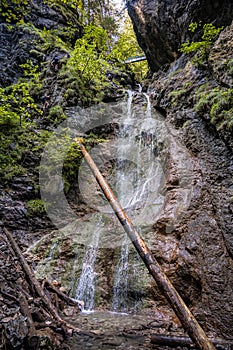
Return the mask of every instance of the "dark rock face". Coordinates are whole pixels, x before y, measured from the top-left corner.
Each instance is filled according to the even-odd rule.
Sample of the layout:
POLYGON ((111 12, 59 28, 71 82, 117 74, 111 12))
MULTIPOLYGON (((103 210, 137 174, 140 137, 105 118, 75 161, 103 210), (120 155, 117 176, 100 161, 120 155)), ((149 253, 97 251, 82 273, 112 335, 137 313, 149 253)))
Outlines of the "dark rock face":
POLYGON ((71 11, 70 13, 68 8, 65 15, 57 8, 52 9, 39 0, 30 1, 30 6, 24 16, 24 25, 12 24, 9 26, 4 17, 0 16, 0 85, 1 86, 5 87, 17 82, 22 75, 23 71, 19 65, 23 64, 30 60, 36 65, 40 65, 43 61, 47 61, 52 58, 48 55, 48 57, 43 53, 38 51, 36 47, 40 40, 38 35, 32 32, 27 26, 28 23, 33 23, 34 27, 39 29, 54 30, 60 31, 60 37, 63 38, 61 33, 67 31, 67 24, 68 20, 72 24, 74 31, 73 40, 74 44, 76 40, 82 32, 82 27, 78 25, 79 21, 79 17, 78 12, 71 11))
POLYGON ((156 257, 158 256, 177 289, 205 329, 216 333, 222 337, 232 337, 233 307, 232 291, 233 275, 233 232, 232 181, 233 177, 232 130, 228 127, 219 127, 211 121, 208 109, 200 112, 194 108, 198 102, 197 91, 204 86, 209 86, 212 92, 214 88, 226 90, 232 86, 232 76, 227 67, 231 55, 232 37, 233 26, 231 25, 222 32, 209 54, 209 62, 211 66, 211 75, 209 69, 197 67, 182 57, 175 62, 166 73, 161 70, 154 74, 149 90, 154 107, 165 111, 167 123, 175 126, 182 144, 187 148, 193 157, 193 171, 194 187, 190 204, 184 215, 179 221, 172 233, 166 232, 166 226, 173 208, 171 198, 175 198, 179 184, 171 184, 169 179, 175 178, 175 169, 170 167, 171 174, 167 180, 167 199, 164 211, 164 218, 155 224, 156 234, 156 242, 153 249, 156 257), (170 262, 166 260, 166 247, 163 243, 169 237, 178 240, 178 252, 170 262))
POLYGON ((233 4, 231 0, 193 0, 189 1, 185 0, 131 0, 127 2, 128 12, 132 20, 139 44, 145 53, 150 67, 152 71, 157 71, 162 65, 172 63, 180 54, 178 50, 182 43, 193 38, 188 30, 189 24, 193 22, 199 22, 208 23, 213 22, 216 27, 221 26, 229 25, 232 19, 233 9, 233 4))

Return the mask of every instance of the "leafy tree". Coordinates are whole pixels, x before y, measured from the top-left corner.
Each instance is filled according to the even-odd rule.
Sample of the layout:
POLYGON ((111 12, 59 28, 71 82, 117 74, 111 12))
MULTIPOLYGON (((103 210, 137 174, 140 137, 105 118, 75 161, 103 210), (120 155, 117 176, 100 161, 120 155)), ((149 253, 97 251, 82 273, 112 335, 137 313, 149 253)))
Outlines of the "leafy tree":
MULTIPOLYGON (((133 28, 132 24, 129 18, 127 18, 122 29, 120 34, 112 50, 111 55, 114 59, 116 59, 120 62, 122 62, 130 57, 136 56, 140 56, 144 55, 144 53, 138 44, 133 28)), ((134 63, 130 65, 130 68, 135 74, 136 79, 140 80, 144 77, 148 70, 148 65, 146 61, 142 61, 140 62, 134 63)))
POLYGON ((76 41, 75 47, 73 51, 72 56, 67 64, 69 69, 75 69, 77 73, 86 84, 92 88, 98 88, 102 87, 107 84, 106 72, 110 68, 110 64, 108 62, 108 37, 106 31, 100 27, 96 26, 92 24, 92 25, 86 27, 84 36, 76 41))
MULTIPOLYGON (((210 48, 214 41, 222 30, 223 28, 224 27, 216 28, 212 23, 208 23, 203 25, 203 34, 201 38, 202 39, 201 41, 193 42, 187 42, 182 44, 180 50, 180 52, 187 54, 193 53, 197 53, 197 57, 194 60, 195 63, 200 63, 207 62, 210 49, 210 48)), ((194 32, 200 27, 201 23, 194 22, 189 25, 189 31, 194 32)))

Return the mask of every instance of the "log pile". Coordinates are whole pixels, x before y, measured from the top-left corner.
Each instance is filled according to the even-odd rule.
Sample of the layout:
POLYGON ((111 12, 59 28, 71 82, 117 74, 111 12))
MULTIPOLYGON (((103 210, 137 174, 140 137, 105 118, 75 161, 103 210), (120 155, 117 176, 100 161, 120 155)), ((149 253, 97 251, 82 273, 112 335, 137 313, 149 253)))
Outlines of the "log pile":
POLYGON ((79 330, 64 321, 59 314, 66 305, 72 305, 78 312, 79 308, 79 304, 73 300, 48 281, 41 282, 36 279, 33 272, 23 256, 16 242, 9 231, 4 228, 4 233, 0 233, 0 332, 0 349, 58 349, 62 350, 69 349, 63 343, 66 337, 79 330))

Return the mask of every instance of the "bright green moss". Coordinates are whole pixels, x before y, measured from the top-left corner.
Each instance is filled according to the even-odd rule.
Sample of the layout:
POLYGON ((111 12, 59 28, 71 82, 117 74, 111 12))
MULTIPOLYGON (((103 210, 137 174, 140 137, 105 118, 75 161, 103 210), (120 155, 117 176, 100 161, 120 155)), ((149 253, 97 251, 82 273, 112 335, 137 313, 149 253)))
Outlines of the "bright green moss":
POLYGON ((195 110, 200 113, 208 113, 210 117, 211 122, 216 126, 218 130, 224 127, 231 129, 233 125, 233 88, 228 88, 218 87, 212 88, 207 84, 200 87, 196 93, 195 97, 197 102, 195 106, 195 110))

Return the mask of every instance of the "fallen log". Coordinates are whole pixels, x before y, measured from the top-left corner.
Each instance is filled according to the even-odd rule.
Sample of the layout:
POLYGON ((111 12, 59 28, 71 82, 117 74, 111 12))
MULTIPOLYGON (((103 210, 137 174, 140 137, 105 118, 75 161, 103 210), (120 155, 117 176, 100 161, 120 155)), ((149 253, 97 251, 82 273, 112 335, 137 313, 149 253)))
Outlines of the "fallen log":
POLYGON ((36 278, 34 273, 31 269, 17 244, 10 232, 5 228, 4 227, 4 231, 11 248, 12 248, 20 263, 24 272, 25 272, 27 278, 30 286, 36 294, 41 300, 44 306, 44 307, 52 317, 56 320, 58 324, 66 330, 67 329, 74 330, 80 333, 80 329, 77 328, 63 320, 59 315, 55 307, 51 302, 45 293, 41 286, 39 282, 36 278))
POLYGON ((69 305, 75 306, 79 308, 79 310, 81 310, 83 309, 83 305, 81 301, 78 301, 71 298, 66 294, 64 293, 53 285, 49 280, 45 279, 43 282, 43 286, 47 289, 51 291, 56 293, 58 295, 61 300, 63 300, 69 305))
POLYGON ((30 348, 34 348, 36 349, 38 342, 37 332, 33 321, 29 306, 27 301, 23 293, 20 292, 19 295, 19 303, 22 314, 27 318, 27 321, 29 329, 28 340, 28 344, 30 348))
POLYGON ((205 333, 176 290, 168 278, 165 274, 157 261, 153 256, 148 247, 139 234, 126 214, 106 181, 91 157, 88 153, 83 145, 81 140, 77 138, 75 141, 79 146, 83 155, 102 190, 106 198, 110 204, 114 212, 144 263, 152 276, 170 304, 185 329, 195 344, 202 350, 214 350, 215 346, 210 342, 205 333))
MULTIPOLYGON (((151 337, 151 343, 153 344, 166 346, 175 347, 183 346, 186 347, 194 347, 193 341, 188 337, 184 336, 177 336, 162 334, 152 334, 151 337)), ((211 343, 215 344, 216 348, 220 350, 227 349, 233 349, 233 342, 228 342, 224 340, 220 339, 211 339, 211 343)))

